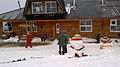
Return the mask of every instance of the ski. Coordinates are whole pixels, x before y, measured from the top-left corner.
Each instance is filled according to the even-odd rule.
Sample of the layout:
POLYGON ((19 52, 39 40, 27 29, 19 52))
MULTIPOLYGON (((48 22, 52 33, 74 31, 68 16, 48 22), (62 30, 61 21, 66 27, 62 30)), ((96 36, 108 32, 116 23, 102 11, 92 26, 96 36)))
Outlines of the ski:
POLYGON ((17 62, 25 61, 27 59, 25 58, 21 59, 13 60, 12 61, 0 62, 0 64, 12 63, 17 62))
POLYGON ((40 58, 46 58, 44 57, 30 57, 31 59, 34 58, 34 59, 37 58, 35 59, 40 58))
MULTIPOLYGON (((88 55, 83 55, 85 56, 73 57, 67 57, 70 58, 77 58, 88 57, 88 55)), ((90 54, 89 56, 91 56, 90 54)))

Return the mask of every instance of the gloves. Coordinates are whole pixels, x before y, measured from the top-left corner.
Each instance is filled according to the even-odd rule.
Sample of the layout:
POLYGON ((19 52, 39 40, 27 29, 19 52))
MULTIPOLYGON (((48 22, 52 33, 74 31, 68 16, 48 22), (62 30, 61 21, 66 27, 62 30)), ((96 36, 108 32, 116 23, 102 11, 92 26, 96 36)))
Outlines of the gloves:
POLYGON ((79 51, 81 50, 86 47, 83 45, 81 46, 84 46, 78 49, 75 50, 79 51))
POLYGON ((71 48, 76 50, 79 51, 83 49, 84 48, 86 47, 83 45, 82 46, 82 47, 78 49, 76 49, 72 46, 70 46, 71 48))
POLYGON ((75 49, 78 51, 80 51, 80 49, 75 49))
POLYGON ((85 48, 84 44, 83 46, 82 44, 83 47, 81 48, 85 48))

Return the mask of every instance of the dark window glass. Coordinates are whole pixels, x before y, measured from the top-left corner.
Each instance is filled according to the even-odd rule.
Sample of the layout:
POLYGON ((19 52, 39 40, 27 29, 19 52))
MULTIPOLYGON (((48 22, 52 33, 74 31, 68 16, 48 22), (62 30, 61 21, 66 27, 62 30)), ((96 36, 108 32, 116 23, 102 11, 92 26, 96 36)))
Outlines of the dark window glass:
POLYGON ((81 27, 81 31, 85 31, 85 27, 81 27))
POLYGON ((3 22, 3 31, 7 32, 11 32, 12 30, 12 22, 3 22))
POLYGON ((120 20, 117 20, 117 25, 120 25, 120 20))
POLYGON ((117 26, 117 31, 120 31, 120 26, 117 26))
POLYGON ((48 2, 46 3, 47 7, 47 12, 50 13, 55 13, 56 11, 56 2, 48 2))
POLYGON ((116 31, 116 26, 111 26, 111 30, 113 31, 116 31))
POLYGON ((115 21, 112 21, 112 24, 115 24, 115 21))

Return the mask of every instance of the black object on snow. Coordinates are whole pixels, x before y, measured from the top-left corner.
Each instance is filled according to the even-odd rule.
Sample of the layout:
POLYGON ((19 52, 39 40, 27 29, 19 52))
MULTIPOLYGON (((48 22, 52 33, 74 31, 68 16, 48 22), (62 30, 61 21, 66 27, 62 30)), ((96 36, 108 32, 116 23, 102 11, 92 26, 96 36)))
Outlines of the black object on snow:
POLYGON ((0 64, 12 63, 16 62, 25 61, 27 59, 25 58, 21 59, 13 60, 12 61, 0 62, 0 64))

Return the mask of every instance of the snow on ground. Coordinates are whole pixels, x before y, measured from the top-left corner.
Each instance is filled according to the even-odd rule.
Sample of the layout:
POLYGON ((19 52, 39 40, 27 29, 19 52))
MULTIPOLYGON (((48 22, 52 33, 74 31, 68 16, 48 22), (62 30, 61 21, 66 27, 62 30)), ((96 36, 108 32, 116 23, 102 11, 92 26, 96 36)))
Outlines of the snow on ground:
MULTIPOLYGON (((18 37, 19 36, 14 36, 16 37, 11 37, 8 39, 7 40, 3 40, 3 42, 17 42, 19 40, 18 37)), ((32 41, 33 42, 40 42, 42 40, 38 37, 34 37, 32 41)), ((26 41, 21 41, 24 42, 26 41)), ((1 41, 0 40, 0 42, 1 42, 1 41)))
MULTIPOLYGON (((57 40, 55 40, 52 44, 43 46, 33 46, 33 48, 17 47, 0 47, 0 67, 119 67, 120 63, 119 60, 120 62, 120 46, 119 48, 120 43, 117 43, 113 42, 113 47, 106 48, 102 49, 99 49, 100 44, 92 43, 87 43, 85 42, 92 41, 96 41, 93 39, 88 38, 84 38, 85 43, 82 44, 86 46, 85 50, 86 52, 86 54, 91 55, 87 57, 75 58, 66 58, 70 55, 69 54, 63 55, 59 55, 58 53, 58 49, 57 40), (10 63, 6 63, 2 64, 2 62, 4 62, 14 60, 22 58, 20 59, 24 58, 28 59, 27 60, 19 62, 10 63), (43 58, 30 58, 31 56, 34 57, 45 57, 43 58)), ((35 42, 37 40, 36 38, 35 42)), ((114 39, 113 40, 114 42, 114 39)))

